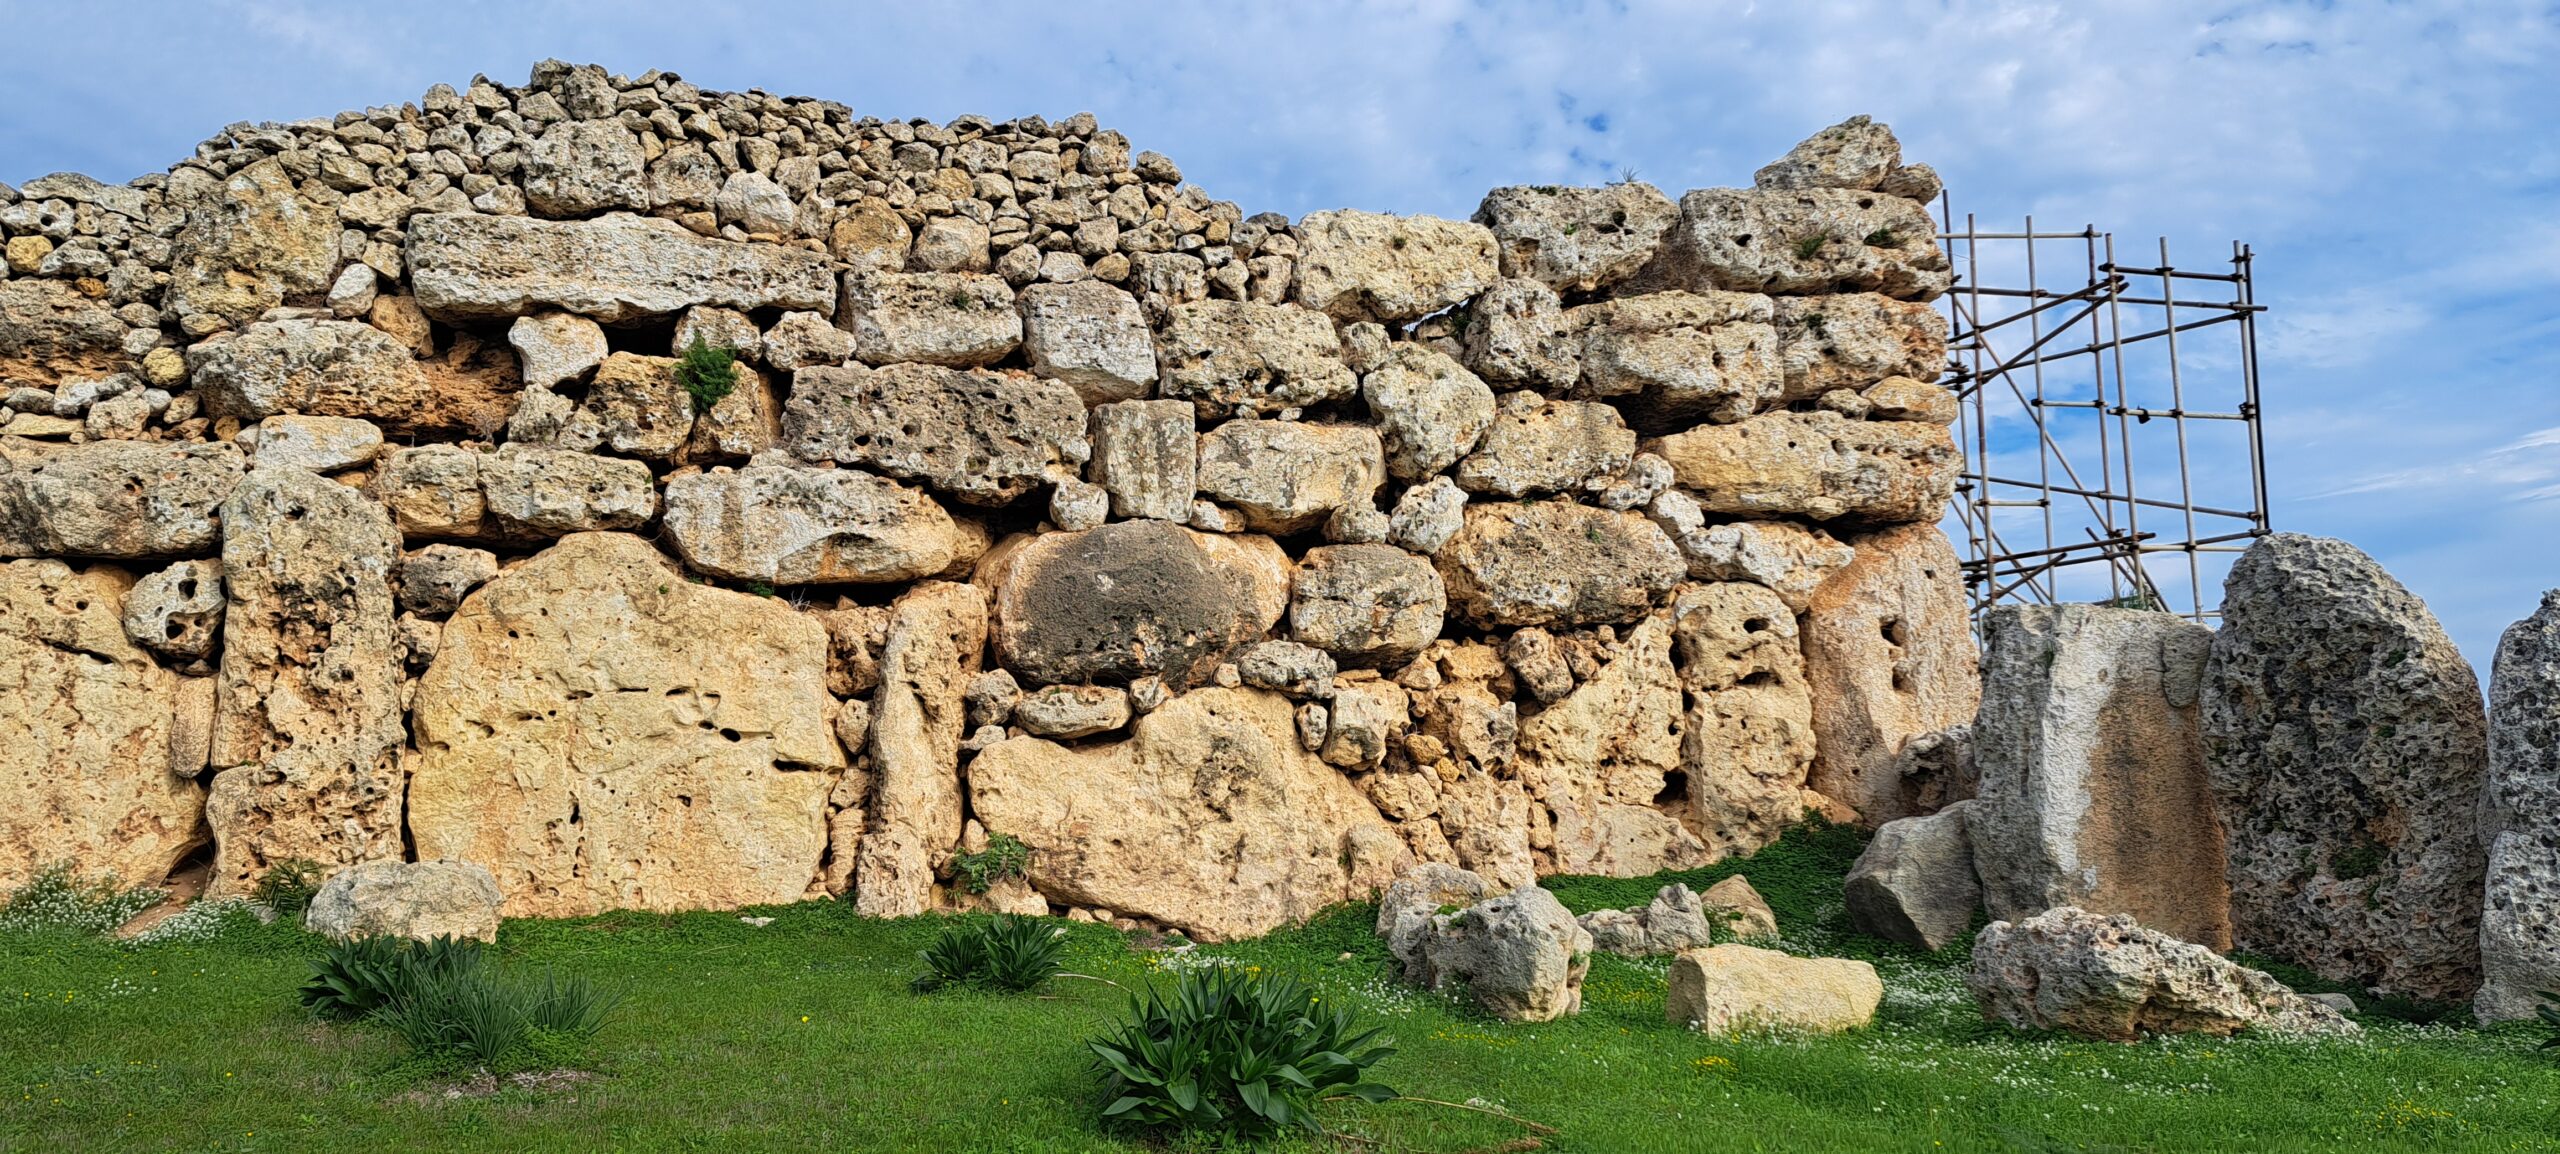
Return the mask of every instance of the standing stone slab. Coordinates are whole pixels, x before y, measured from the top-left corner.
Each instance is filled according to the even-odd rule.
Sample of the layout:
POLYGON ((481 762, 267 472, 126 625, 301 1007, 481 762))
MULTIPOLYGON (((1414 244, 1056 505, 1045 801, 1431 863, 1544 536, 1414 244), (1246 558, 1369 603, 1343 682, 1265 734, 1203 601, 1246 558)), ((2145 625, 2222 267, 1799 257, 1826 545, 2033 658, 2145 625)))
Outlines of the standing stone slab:
POLYGON ((2483 983, 2473 1007, 2483 1022, 2532 1017, 2544 991, 2560 990, 2560 589, 2546 593, 2538 612, 2506 631, 2494 661, 2490 698, 2489 773, 2482 814, 2488 857, 2488 883, 2481 930, 2483 983))
POLYGON ((1914 738, 1973 721, 1980 695, 1976 654, 1955 551, 1937 525, 1919 523, 1848 538, 1854 557, 1811 594, 1803 624, 1805 659, 1812 691, 1816 750, 1810 788, 1856 810, 1862 822, 1875 826, 1916 812, 1921 783, 1905 781, 1898 770, 1901 749, 1914 738))
POLYGON ((2224 621, 2212 647, 2201 705, 2209 771, 2229 844, 2234 946, 2301 965, 2327 978, 2440 1002, 2470 998, 2480 981, 2479 925, 2485 862, 2477 815, 2487 755, 2486 721, 2476 676, 2424 604, 2368 557, 2342 541, 2277 533, 2261 540, 2235 564, 2225 582, 2224 621))
POLYGON ((209 893, 219 896, 246 894, 268 867, 297 857, 329 867, 402 857, 403 776, 397 759, 405 734, 392 574, 400 556, 400 539, 386 510, 352 488, 289 465, 253 469, 223 504, 223 579, 228 597, 211 754, 216 773, 206 807, 217 851, 209 893))
POLYGON ((935 872, 963 834, 964 812, 958 758, 966 716, 964 693, 984 651, 988 616, 983 595, 973 586, 938 582, 919 585, 898 601, 891 616, 869 735, 876 784, 867 810, 870 826, 860 841, 854 876, 856 910, 868 917, 920 915, 933 906, 935 872))
POLYGON ((2181 940, 2227 951, 2231 941, 2222 831, 2214 813, 2197 716, 2197 698, 2212 631, 2172 614, 2084 605, 2009 605, 1994 608, 1985 625, 1981 710, 1974 728, 1980 799, 1967 818, 1990 915, 2013 922, 2064 904, 2103 914, 2124 914, 2181 940))

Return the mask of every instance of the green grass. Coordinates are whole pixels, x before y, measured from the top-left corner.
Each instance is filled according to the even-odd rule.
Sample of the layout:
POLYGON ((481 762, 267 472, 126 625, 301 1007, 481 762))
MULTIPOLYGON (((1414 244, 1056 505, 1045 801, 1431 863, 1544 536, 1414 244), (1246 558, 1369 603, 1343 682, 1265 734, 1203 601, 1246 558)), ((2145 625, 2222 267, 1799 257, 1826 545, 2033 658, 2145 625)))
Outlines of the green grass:
MULTIPOLYGON (((1064 1151, 1185 1149, 1118 1139, 1094 1125, 1096 1083, 1081 1045, 1124 1007, 1121 989, 1062 978, 1042 997, 906 990, 942 920, 864 921, 836 902, 756 910, 776 920, 760 929, 720 913, 508 922, 496 949, 506 963, 581 974, 632 995, 596 1041, 593 1081, 447 1097, 450 1077, 412 1059, 387 1030, 317 1022, 294 1003, 313 942, 282 924, 192 945, 127 946, 60 934, 22 934, 0 940, 0 1151, 318 1150, 549 1151, 1064 1151)), ((1327 997, 1355 998, 1399 1039, 1372 1076, 1416 1097, 1492 1103, 1562 1129, 1543 1149, 1558 1151, 2085 1151, 2560 1150, 2560 1071, 2530 1026, 2477 1030, 2368 1018, 2366 1038, 2344 1044, 2178 1038, 2124 1046, 2012 1033, 1983 1025, 1961 986, 1962 945, 1932 959, 1849 933, 1839 908, 1838 880, 1860 844, 1853 830, 1805 828, 1750 861, 1648 880, 1551 879, 1570 907, 1641 904, 1659 884, 1746 873, 1779 914, 1791 949, 1874 960, 1889 990, 1876 1026, 1833 1038, 1707 1039, 1664 1023, 1662 963, 1595 958, 1582 1016, 1560 1023, 1506 1026, 1395 982, 1364 905, 1255 941, 1196 952, 1306 974, 1327 997)), ((1414 1151, 1494 1150, 1525 1135, 1501 1119, 1413 1103, 1328 1106, 1327 1124, 1414 1151)), ((1162 965, 1106 927, 1061 922, 1070 929, 1066 969, 1135 987, 1162 965)), ((1374 1147, 1290 1140, 1274 1149, 1361 1151, 1374 1147)))

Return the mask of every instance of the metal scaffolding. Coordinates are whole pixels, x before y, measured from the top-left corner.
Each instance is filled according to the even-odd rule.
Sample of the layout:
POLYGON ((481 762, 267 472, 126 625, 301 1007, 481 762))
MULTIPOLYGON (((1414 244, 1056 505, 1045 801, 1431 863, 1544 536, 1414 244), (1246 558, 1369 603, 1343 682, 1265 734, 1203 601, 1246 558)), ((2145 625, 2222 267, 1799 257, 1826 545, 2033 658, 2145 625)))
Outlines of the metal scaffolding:
POLYGON ((1959 229, 1942 199, 1942 242, 1956 267, 1956 285, 1940 300, 1950 320, 1947 384, 1963 402, 1956 432, 1966 460, 1950 518, 1967 543, 1963 571, 1975 620, 2000 602, 2101 602, 2174 611, 2201 622, 2218 618, 2219 579, 2234 555, 2269 531, 2259 391, 2251 250, 2235 241, 2226 273, 2174 268, 2164 237, 2155 267, 2120 264, 2113 235, 2091 227, 2075 232, 2038 232, 2031 216, 2018 231, 1985 232, 1968 213, 1959 229))

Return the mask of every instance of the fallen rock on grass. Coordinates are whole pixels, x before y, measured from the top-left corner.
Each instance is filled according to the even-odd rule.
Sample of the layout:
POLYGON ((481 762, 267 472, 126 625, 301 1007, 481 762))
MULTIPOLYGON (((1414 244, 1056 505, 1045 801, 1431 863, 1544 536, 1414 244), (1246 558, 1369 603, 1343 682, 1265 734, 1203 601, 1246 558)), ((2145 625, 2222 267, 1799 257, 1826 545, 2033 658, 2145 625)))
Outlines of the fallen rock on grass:
POLYGON ((1884 990, 1872 965, 1851 959, 1796 957, 1774 950, 1736 944, 1686 951, 1674 960, 1669 971, 1665 1010, 1668 1020, 1713 1035, 1754 1028, 1825 1033, 1861 1027, 1871 1021, 1884 990))
POLYGON ((2361 1031, 2333 1008, 2296 994, 2267 974, 2230 962, 2207 949, 2140 926, 2128 914, 2106 917, 2067 905, 2019 922, 1994 922, 1977 937, 1967 981, 1987 1019, 2023 1029, 2058 1029, 2105 1040, 2132 1041, 2142 1035, 2194 1033, 2227 1036, 2243 1029, 2286 1036, 2350 1035, 2361 1031))

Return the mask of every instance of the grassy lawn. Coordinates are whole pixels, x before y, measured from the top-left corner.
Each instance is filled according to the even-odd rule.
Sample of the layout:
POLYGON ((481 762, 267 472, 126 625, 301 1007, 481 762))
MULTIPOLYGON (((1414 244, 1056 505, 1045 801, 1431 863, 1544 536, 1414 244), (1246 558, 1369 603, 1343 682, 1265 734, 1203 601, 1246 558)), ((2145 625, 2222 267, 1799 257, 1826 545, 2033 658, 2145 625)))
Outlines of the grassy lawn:
MULTIPOLYGON (((411 1061, 383 1030, 317 1023, 294 1003, 312 941, 282 925, 200 944, 138 947, 48 934, 0 940, 0 1152, 214 1150, 614 1151, 619 1150, 1067 1151, 1165 1149, 1099 1132, 1084 1040, 1122 1007, 1120 989, 1064 979, 1047 998, 907 991, 937 920, 865 921, 834 902, 756 910, 775 919, 759 929, 728 913, 509 922, 497 948, 512 966, 557 966, 614 984, 631 997, 596 1043, 593 1079, 486 1091, 411 1061)), ((2124 1046, 2012 1033, 1983 1025, 1961 985, 1962 944, 1933 959, 1850 934, 1839 909, 1838 882, 1859 844, 1852 831, 1804 829, 1754 859, 1679 876, 1695 885, 1744 871, 1778 911, 1792 950, 1874 959, 1889 991, 1874 1028, 1833 1038, 1705 1039, 1663 1021, 1663 965, 1602 956, 1594 961, 1582 1016, 1556 1024, 1504 1025, 1396 983, 1365 906, 1338 910, 1307 927, 1195 953, 1305 973, 1331 996, 1353 997, 1390 1026, 1401 1046, 1373 1074, 1410 1095, 1493 1104, 1561 1129, 1542 1149, 1562 1151, 2560 1150, 2560 1068, 2530 1027, 2481 1030, 2368 1018, 2365 1039, 2341 1043, 2176 1039, 2124 1046)), ((1329 1124, 1380 1143, 1298 1142, 1283 1149, 1508 1150, 1527 1133, 1502 1119, 1412 1103, 1338 1106, 1329 1124)), ((1134 987, 1166 964, 1105 927, 1073 924, 1068 969, 1134 987)), ((1641 903, 1664 879, 1550 881, 1575 910, 1641 903)))

